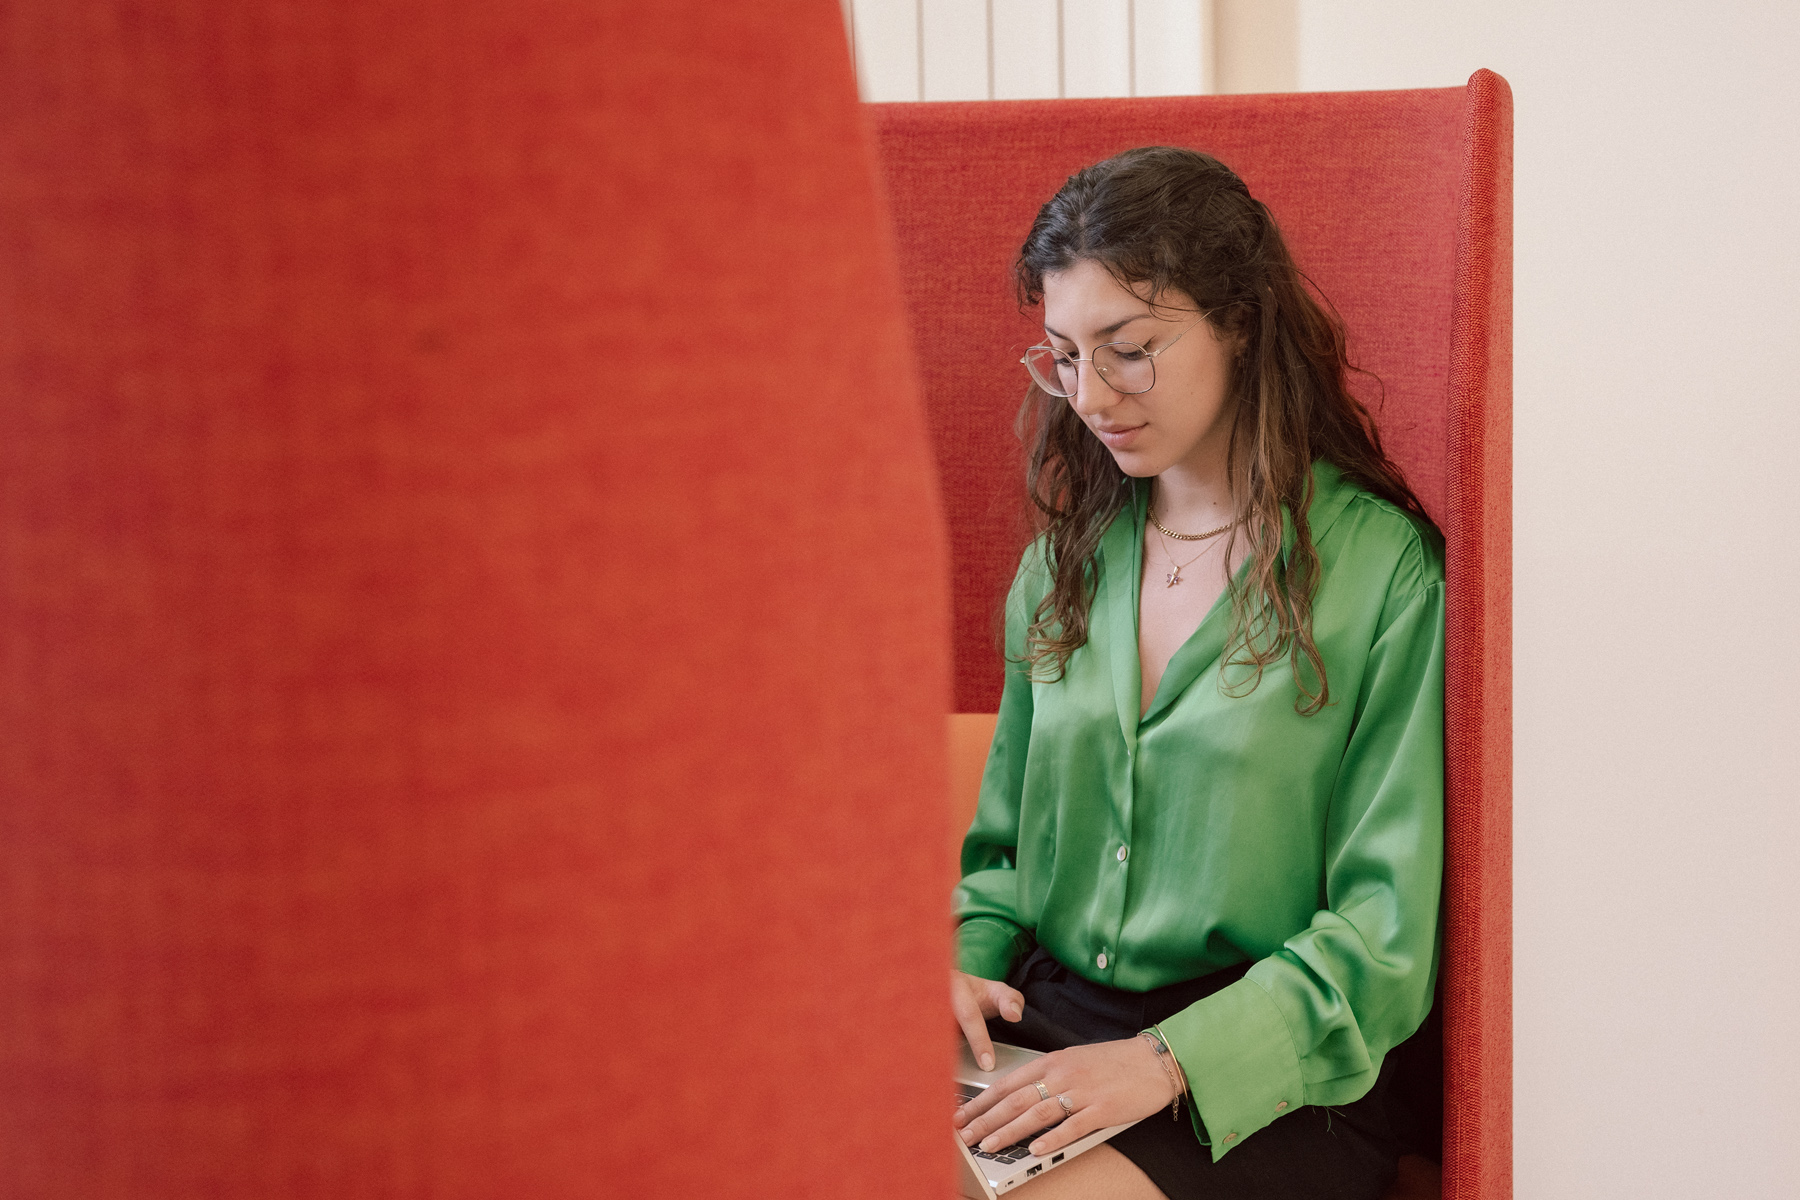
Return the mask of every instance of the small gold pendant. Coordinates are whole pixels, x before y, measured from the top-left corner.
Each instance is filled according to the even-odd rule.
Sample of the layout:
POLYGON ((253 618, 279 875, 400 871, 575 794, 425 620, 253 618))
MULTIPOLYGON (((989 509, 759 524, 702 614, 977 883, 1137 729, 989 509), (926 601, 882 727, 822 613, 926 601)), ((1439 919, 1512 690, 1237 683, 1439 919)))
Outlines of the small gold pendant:
POLYGON ((1172 587, 1182 582, 1180 574, 1180 569, 1176 568, 1169 573, 1166 580, 1166 587, 1172 587))

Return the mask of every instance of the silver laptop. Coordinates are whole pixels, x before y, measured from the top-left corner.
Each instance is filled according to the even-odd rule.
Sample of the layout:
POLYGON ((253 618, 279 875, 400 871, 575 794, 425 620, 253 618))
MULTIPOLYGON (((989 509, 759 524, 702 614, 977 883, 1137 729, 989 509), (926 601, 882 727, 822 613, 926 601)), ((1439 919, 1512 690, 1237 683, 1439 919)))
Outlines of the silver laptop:
MULTIPOLYGON (((1136 1122, 1129 1122, 1094 1131, 1043 1159, 1031 1154, 1026 1147, 1037 1136, 1035 1131, 1017 1144, 988 1153, 964 1144, 957 1132, 952 1133, 961 1163, 960 1193, 971 1200, 993 1200, 1019 1184, 1061 1164, 1098 1145, 1136 1122)), ((971 1099, 1018 1067, 1043 1055, 1036 1051, 994 1042, 995 1070, 981 1071, 966 1043, 959 1038, 960 1054, 955 1076, 958 1106, 971 1099)))

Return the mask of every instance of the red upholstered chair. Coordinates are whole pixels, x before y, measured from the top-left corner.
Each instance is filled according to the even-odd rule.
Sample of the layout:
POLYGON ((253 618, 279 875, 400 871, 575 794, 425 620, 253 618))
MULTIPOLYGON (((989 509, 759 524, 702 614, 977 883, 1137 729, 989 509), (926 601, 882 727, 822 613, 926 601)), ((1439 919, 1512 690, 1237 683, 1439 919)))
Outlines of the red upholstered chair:
POLYGON ((876 1164, 855 1194, 911 1200, 952 1190, 946 1119, 944 729, 949 680, 944 538, 891 249, 837 5, 826 0, 432 0, 428 3, 17 0, 0 20, 0 1025, 0 1196, 22 1200, 744 1198, 835 1195, 847 1164, 876 1164))
MULTIPOLYGON (((1448 537, 1447 921, 1441 995, 1446 1061, 1442 1195, 1455 1200, 1497 1200, 1510 1195, 1510 397, 1511 105, 1505 81, 1482 70, 1463 88, 1393 92, 1118 100, 882 105, 874 111, 952 537, 957 709, 968 714, 992 713, 1001 690, 995 615, 1027 534, 1013 417, 1023 389, 1015 360, 1042 332, 1016 310, 1009 285, 1009 265, 1037 208, 1073 170, 1132 145, 1173 144, 1208 150, 1235 168, 1278 217, 1300 262, 1349 324, 1353 361, 1379 375, 1386 392, 1375 409, 1385 442, 1448 537)), ((953 754, 966 804, 992 719, 972 715, 953 720, 953 754)), ((1414 1161, 1396 1194, 1419 1195, 1431 1174, 1414 1161)))

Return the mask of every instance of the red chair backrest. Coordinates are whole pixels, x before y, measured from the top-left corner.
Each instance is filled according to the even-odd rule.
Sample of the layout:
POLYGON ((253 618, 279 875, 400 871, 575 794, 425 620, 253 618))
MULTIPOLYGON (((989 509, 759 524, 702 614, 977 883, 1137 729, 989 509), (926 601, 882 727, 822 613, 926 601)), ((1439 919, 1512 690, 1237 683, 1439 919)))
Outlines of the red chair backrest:
POLYGON ((1510 1192, 1510 94, 1500 78, 1484 70, 1464 88, 1368 93, 873 106, 951 534, 957 709, 992 712, 999 698, 998 607, 1029 532, 1022 499, 1022 462, 1013 422, 1025 385, 1017 357, 1043 334, 1012 296, 1010 265, 1036 211, 1072 171, 1133 145, 1173 144, 1209 151, 1234 168, 1277 216, 1300 264, 1348 323, 1352 360, 1381 379, 1382 395, 1366 390, 1386 444, 1447 536, 1449 553, 1448 796, 1448 926, 1446 942, 1446 1196, 1493 1198, 1510 1192))

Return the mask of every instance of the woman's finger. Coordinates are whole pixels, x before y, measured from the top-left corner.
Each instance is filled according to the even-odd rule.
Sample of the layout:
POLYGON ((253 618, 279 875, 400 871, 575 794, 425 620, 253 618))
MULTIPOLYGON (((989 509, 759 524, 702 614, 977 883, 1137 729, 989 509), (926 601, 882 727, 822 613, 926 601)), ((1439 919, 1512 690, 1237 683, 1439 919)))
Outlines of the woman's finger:
POLYGON ((1047 1053, 1043 1058, 1034 1058, 1022 1067, 1008 1071, 988 1087, 981 1089, 981 1094, 956 1110, 955 1128, 967 1128, 968 1122, 998 1105, 1024 1088, 1033 1096, 1037 1096, 1037 1088, 1031 1086, 1052 1066, 1047 1053))
POLYGON ((1016 1022, 1022 1019, 1024 1004, 1024 999, 1021 992, 998 981, 988 981, 987 998, 999 1016, 1010 1022, 1016 1022))
MULTIPOLYGON (((963 1139, 966 1144, 975 1144, 1016 1119, 1044 1098, 1037 1085, 1041 1081, 1046 1059, 1039 1059, 1014 1071, 990 1087, 958 1113, 963 1139)), ((1045 1091, 1053 1095, 1054 1091, 1047 1084, 1045 1091)))
POLYGON ((1032 1140, 1028 1147, 1032 1153, 1040 1157, 1047 1157, 1066 1147, 1087 1134, 1104 1127, 1105 1122, 1094 1116, 1097 1110, 1094 1106, 1078 1109, 1075 1113, 1032 1140))
POLYGON ((953 974, 952 978, 951 997, 954 1017, 970 1048, 978 1065, 984 1070, 992 1070, 995 1062, 991 1041, 987 1033, 985 1021, 977 1001, 961 978, 953 974))
POLYGON ((979 1143, 981 1149, 990 1152, 1025 1140, 1042 1130, 1065 1119, 1065 1110, 1054 1096, 1047 1100, 1039 1100, 1033 1088, 1030 1104, 1021 1112, 992 1132, 982 1137, 979 1143))
MULTIPOLYGON (((1016 1089, 1008 1084, 1014 1077, 1010 1075, 1004 1079, 982 1090, 979 1095, 969 1100, 955 1111, 953 1123, 967 1134, 969 1127, 978 1119, 988 1115, 990 1111, 1010 1098, 1016 1089)), ((975 1138, 965 1135, 964 1142, 972 1142, 975 1138)))
POLYGON ((1050 1061, 1053 1056, 1046 1055, 1020 1066, 997 1081, 957 1111, 957 1123, 960 1127, 965 1120, 985 1114, 1009 1100, 1015 1100, 1014 1112, 1024 1107, 1028 1099, 1035 1100, 1039 1098, 1035 1085, 1055 1065, 1050 1061))

